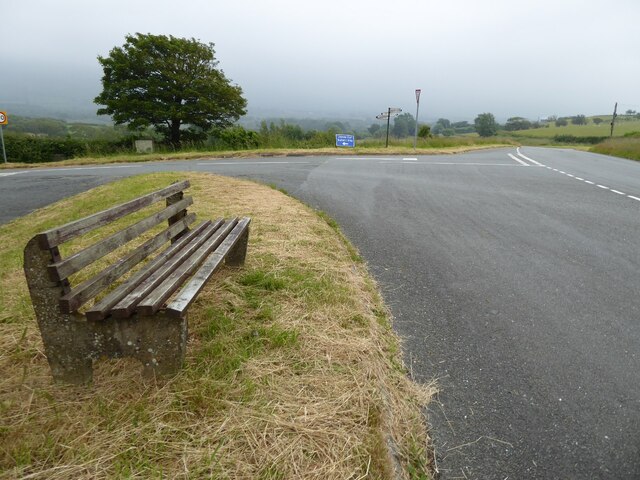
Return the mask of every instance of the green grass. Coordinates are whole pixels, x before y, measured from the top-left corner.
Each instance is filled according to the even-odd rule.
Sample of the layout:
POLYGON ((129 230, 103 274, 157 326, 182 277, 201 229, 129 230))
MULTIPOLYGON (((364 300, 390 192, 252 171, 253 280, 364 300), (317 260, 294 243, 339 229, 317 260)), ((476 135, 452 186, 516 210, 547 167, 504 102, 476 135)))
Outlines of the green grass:
POLYGON ((634 137, 636 138, 617 138, 609 139, 591 148, 590 151, 597 153, 625 158, 640 161, 640 138, 634 137))
POLYGON ((252 183, 210 175, 161 173, 128 178, 62 201, 0 227, 0 381, 0 477, 60 480, 71 478, 355 478, 368 472, 370 478, 392 478, 384 438, 396 438, 402 470, 414 479, 430 473, 429 458, 414 446, 428 444, 421 411, 431 392, 410 382, 402 365, 399 342, 391 328, 389 313, 355 248, 348 243, 333 220, 272 189, 252 183), (22 270, 22 248, 35 233, 100 210, 185 178, 190 180, 195 209, 200 219, 236 214, 252 216, 249 251, 243 268, 222 268, 188 312, 190 335, 185 366, 174 378, 149 383, 140 377, 140 365, 131 359, 101 360, 95 363, 94 382, 89 388, 52 384, 22 270), (393 413, 379 406, 393 404, 393 413))

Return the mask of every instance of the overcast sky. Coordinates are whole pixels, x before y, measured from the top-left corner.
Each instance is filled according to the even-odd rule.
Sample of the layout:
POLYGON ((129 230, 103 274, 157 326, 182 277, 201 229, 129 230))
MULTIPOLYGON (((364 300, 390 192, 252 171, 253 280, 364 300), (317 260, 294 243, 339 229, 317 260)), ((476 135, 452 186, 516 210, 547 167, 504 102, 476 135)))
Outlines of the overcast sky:
POLYGON ((100 89, 101 70, 95 57, 107 54, 112 47, 123 44, 125 34, 138 32, 189 37, 215 43, 218 60, 226 75, 243 88, 251 114, 373 117, 391 105, 415 113, 415 88, 422 88, 420 118, 472 119, 480 112, 493 112, 499 119, 517 115, 535 119, 549 115, 609 114, 617 100, 624 109, 640 110, 640 0, 297 0, 137 0, 96 2, 87 0, 0 0, 0 110, 3 104, 89 105, 100 89))

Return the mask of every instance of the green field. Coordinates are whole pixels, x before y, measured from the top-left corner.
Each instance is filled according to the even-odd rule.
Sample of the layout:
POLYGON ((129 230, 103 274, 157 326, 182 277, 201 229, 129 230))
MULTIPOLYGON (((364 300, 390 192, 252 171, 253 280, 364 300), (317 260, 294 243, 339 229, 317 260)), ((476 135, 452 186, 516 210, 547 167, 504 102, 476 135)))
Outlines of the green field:
MULTIPOLYGON (((610 135, 610 127, 611 115, 598 117, 604 120, 600 125, 595 125, 590 117, 588 125, 574 125, 570 124, 566 126, 557 127, 552 123, 547 127, 510 132, 513 136, 520 137, 551 138, 557 135, 571 135, 579 137, 586 137, 590 136, 597 137, 605 137, 610 135)), ((615 126, 614 136, 622 136, 626 133, 640 131, 640 119, 628 120, 617 119, 615 126)))

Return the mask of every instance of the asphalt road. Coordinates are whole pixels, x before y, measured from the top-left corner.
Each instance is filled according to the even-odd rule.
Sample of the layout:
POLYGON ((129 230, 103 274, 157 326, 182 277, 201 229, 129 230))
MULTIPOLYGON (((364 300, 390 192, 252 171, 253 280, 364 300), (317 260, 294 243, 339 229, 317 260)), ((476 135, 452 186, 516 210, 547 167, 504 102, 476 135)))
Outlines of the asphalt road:
POLYGON ((445 479, 599 478, 608 479, 640 478, 640 177, 640 163, 576 151, 528 148, 485 151, 453 156, 349 158, 312 157, 159 163, 95 168, 44 170, 15 173, 0 170, 0 223, 55 200, 122 176, 160 170, 197 170, 255 179, 280 186, 295 196, 333 216, 364 255, 395 316, 395 327, 405 340, 405 354, 413 376, 421 382, 437 379, 442 392, 429 410, 439 471, 445 479))

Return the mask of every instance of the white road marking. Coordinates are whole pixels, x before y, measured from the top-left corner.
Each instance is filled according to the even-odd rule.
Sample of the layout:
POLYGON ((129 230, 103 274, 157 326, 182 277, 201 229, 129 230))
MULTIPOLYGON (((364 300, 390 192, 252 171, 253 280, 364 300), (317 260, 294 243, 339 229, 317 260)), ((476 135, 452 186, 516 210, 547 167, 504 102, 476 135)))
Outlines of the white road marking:
POLYGON ((21 173, 24 173, 22 172, 0 172, 0 177, 2 177, 14 175, 21 173))
POLYGON ((508 156, 519 163, 523 166, 525 166, 529 167, 530 165, 513 155, 512 154, 508 154, 508 156))
POLYGON ((406 161, 416 161, 419 159, 415 158, 404 158, 401 160, 406 161))
POLYGON ((335 160, 353 160, 351 161, 360 160, 365 160, 369 161, 382 160, 392 161, 397 159, 385 157, 334 157, 335 160))
MULTIPOLYGON (((629 198, 640 201, 640 198, 635 196, 625 194, 625 193, 600 184, 596 184, 593 182, 558 169, 552 168, 549 166, 543 165, 536 161, 524 155, 520 151, 517 147, 517 152, 519 156, 537 165, 546 167, 546 168, 583 182, 588 183, 586 184, 594 185, 605 190, 608 190, 619 195, 626 196, 629 198)), ((516 160, 520 162, 520 160, 510 154, 508 154, 511 158, 516 160)))
POLYGON ((527 160, 538 166, 546 166, 526 156, 520 152, 520 148, 518 146, 517 151, 517 153, 518 155, 526 160, 527 160))
POLYGON ((217 162, 197 163, 197 165, 202 166, 230 165, 253 165, 274 164, 307 164, 311 162, 301 162, 279 161, 260 161, 258 162, 217 162))
POLYGON ((114 165, 112 166, 88 167, 59 168, 37 169, 29 170, 19 173, 28 173, 35 172, 33 173, 46 172, 76 171, 91 170, 107 169, 130 168, 136 168, 143 167, 143 165, 114 165))
POLYGON ((521 165, 508 164, 498 163, 485 163, 451 162, 430 162, 400 161, 380 161, 379 164, 400 164, 423 165, 450 165, 473 166, 496 166, 517 167, 521 167, 521 165))

